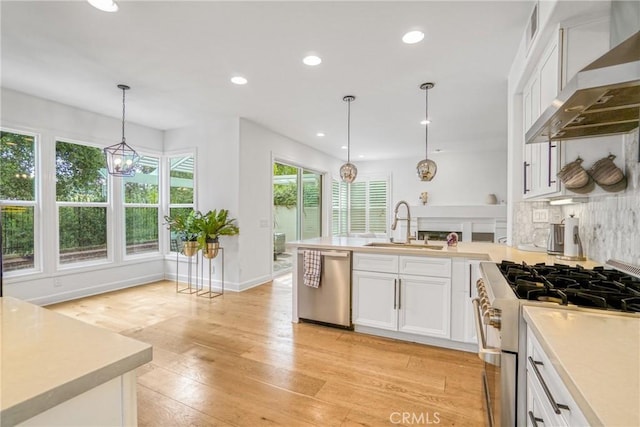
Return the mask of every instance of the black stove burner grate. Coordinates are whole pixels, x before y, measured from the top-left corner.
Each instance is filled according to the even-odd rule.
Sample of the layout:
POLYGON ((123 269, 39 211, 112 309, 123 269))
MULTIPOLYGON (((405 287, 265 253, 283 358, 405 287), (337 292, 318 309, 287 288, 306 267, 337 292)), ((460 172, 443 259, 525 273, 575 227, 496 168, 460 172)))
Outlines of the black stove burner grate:
POLYGON ((573 266, 562 264, 555 264, 551 265, 543 264, 528 265, 524 263, 520 264, 508 261, 503 261, 497 266, 519 299, 524 299, 559 303, 564 305, 571 304, 587 307, 640 313, 640 279, 615 270, 606 269, 602 267, 596 267, 592 269, 586 269, 579 265, 573 266))

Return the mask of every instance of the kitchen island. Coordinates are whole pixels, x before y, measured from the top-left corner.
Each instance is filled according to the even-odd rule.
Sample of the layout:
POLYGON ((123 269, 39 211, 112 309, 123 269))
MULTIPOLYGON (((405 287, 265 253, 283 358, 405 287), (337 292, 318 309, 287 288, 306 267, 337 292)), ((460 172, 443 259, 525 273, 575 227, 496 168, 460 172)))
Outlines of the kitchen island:
POLYGON ((2 353, 0 424, 4 426, 18 425, 61 425, 70 426, 93 425, 137 425, 135 369, 153 359, 151 345, 82 322, 29 303, 10 297, 2 297, 0 301, 0 314, 2 321, 1 349, 2 353))
MULTIPOLYGON (((308 300, 308 288, 301 287, 302 249, 350 252, 352 275, 348 278, 352 283, 351 302, 353 327, 356 331, 427 344, 469 351, 477 351, 477 341, 471 300, 476 297, 476 281, 480 277, 481 263, 495 263, 505 260, 530 264, 543 263, 551 264, 555 263, 574 264, 540 252, 527 252, 501 244, 478 242, 460 242, 455 246, 448 247, 445 242, 429 241, 427 246, 424 242, 413 242, 409 244, 394 244, 382 239, 342 237, 324 237, 287 243, 289 248, 298 258, 294 265, 293 307, 292 320, 297 323, 301 317, 305 320, 327 320, 307 317, 298 313, 299 288, 308 300)), ((590 268, 598 264, 588 260, 577 264, 590 268)))
MULTIPOLYGON (((454 247, 448 247, 445 241, 429 241, 428 245, 441 246, 443 249, 423 249, 424 242, 415 240, 412 244, 415 248, 404 245, 376 247, 366 245, 378 243, 387 243, 388 240, 377 238, 331 237, 322 237, 290 242, 286 244, 295 254, 295 249, 301 247, 323 249, 335 249, 374 253, 385 253, 415 255, 423 255, 431 257, 465 258, 483 261, 499 262, 503 260, 513 261, 517 263, 524 262, 528 264, 545 263, 551 264, 556 263, 563 263, 575 266, 576 262, 565 261, 544 252, 532 252, 520 250, 503 244, 480 242, 460 242, 454 247)), ((600 264, 590 260, 577 262, 587 268, 591 268, 600 264)))
MULTIPOLYGON (((524 306, 523 311, 525 321, 553 368, 546 379, 552 386, 555 374, 569 393, 565 398, 559 391, 555 397, 561 399, 573 400, 589 426, 640 426, 640 318, 635 316, 615 315, 594 311, 557 310, 544 307, 524 306)), ((567 416, 565 411, 561 411, 563 416, 567 416)))

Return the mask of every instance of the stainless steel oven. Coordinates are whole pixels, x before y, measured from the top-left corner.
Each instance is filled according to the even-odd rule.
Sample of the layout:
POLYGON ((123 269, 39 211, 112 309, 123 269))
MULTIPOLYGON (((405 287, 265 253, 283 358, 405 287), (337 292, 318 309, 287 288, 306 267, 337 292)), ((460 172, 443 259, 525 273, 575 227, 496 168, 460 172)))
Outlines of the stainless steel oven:
POLYGON ((500 323, 500 314, 498 310, 490 306, 483 279, 479 279, 477 285, 479 293, 479 297, 473 300, 476 331, 478 339, 478 354, 483 363, 482 383, 483 399, 486 417, 486 426, 511 426, 516 425, 516 416, 515 412, 516 402, 517 353, 502 350, 500 323))
POLYGON ((640 316, 640 267, 609 259, 607 266, 612 268, 596 267, 591 269, 554 263, 553 265, 537 264, 532 266, 504 261, 499 264, 484 262, 480 263, 481 277, 477 282, 478 298, 473 301, 478 340, 478 355, 484 362, 483 388, 487 411, 487 424, 495 426, 514 426, 527 425, 526 415, 526 324, 520 310, 523 305, 537 305, 566 310, 607 310, 607 314, 640 316))

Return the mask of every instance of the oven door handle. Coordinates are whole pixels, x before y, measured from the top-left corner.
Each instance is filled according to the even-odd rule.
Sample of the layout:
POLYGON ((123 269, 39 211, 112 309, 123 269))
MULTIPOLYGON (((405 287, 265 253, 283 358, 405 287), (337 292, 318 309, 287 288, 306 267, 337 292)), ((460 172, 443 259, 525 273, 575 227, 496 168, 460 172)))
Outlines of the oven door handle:
POLYGON ((474 308, 475 325, 478 342, 478 355, 480 359, 488 363, 496 366, 500 366, 500 361, 501 353, 500 349, 492 348, 486 346, 486 340, 482 325, 482 316, 480 312, 480 299, 475 297, 472 301, 474 308))

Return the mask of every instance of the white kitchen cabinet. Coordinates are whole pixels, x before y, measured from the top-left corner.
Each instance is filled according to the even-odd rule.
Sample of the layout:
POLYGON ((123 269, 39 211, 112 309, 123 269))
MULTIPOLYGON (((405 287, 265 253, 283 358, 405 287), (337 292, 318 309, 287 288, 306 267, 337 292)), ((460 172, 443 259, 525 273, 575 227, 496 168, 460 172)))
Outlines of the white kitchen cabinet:
POLYGON ((472 300, 477 297, 477 293, 476 282, 481 276, 479 265, 481 260, 468 260, 460 258, 453 261, 452 270, 451 339, 457 341, 473 344, 477 344, 477 340, 472 300))
POLYGON ((450 296, 451 280, 447 278, 400 275, 398 302, 398 330, 403 332, 449 339, 450 335, 450 311, 451 305, 450 296))
MULTIPOLYGON (((580 70, 606 52, 609 47, 609 16, 591 16, 577 18, 561 23, 556 30, 537 61, 529 79, 523 88, 523 129, 525 134, 541 115, 553 102, 564 86, 580 70)), ((560 140, 546 143, 526 144, 523 151, 522 173, 523 179, 523 198, 528 199, 558 195, 561 190, 561 184, 557 177, 562 161, 560 140)))
POLYGON ((353 270, 352 274, 353 296, 352 319, 355 326, 362 326, 416 335, 450 339, 451 281, 451 258, 433 258, 417 256, 403 256, 361 253, 353 254, 353 270))
POLYGON ((527 384, 527 426, 536 426, 585 426, 589 424, 570 394, 532 330, 527 326, 526 380, 527 384))
POLYGON ((353 297, 352 316, 352 321, 354 325, 359 325, 394 331, 397 330, 398 325, 397 302, 397 287, 398 277, 397 273, 384 273, 354 270, 352 274, 353 297))
MULTIPOLYGON (((544 109, 549 106, 560 90, 561 79, 560 60, 560 51, 563 31, 559 28, 557 37, 553 37, 545 49, 540 60, 523 90, 523 123, 525 133, 538 118, 544 109)), ((559 142, 549 142, 547 143, 525 144, 523 152, 523 198, 533 198, 543 196, 559 191, 559 185, 556 175, 558 171, 559 155, 559 142)))
POLYGON ((523 167, 524 181, 523 194, 524 198, 532 198, 549 195, 560 191, 560 182, 557 177, 561 157, 560 142, 556 141, 551 141, 547 143, 526 144, 524 148, 524 158, 523 167))

